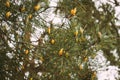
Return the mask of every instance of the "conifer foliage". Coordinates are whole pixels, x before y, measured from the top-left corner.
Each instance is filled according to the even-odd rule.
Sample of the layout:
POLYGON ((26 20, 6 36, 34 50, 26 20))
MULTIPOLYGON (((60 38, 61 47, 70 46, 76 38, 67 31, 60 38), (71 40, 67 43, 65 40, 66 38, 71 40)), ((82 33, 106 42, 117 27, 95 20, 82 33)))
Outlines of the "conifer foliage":
POLYGON ((96 54, 99 50, 103 51, 105 58, 113 65, 120 66, 119 58, 116 62, 115 56, 110 53, 110 51, 116 49, 119 57, 120 55, 120 36, 118 32, 120 27, 115 25, 115 21, 119 20, 115 16, 115 12, 113 8, 112 8, 110 4, 103 4, 99 7, 103 10, 99 11, 95 6, 94 2, 91 0, 58 0, 57 6, 49 6, 50 0, 0 0, 0 79, 5 80, 97 80, 97 70, 92 70, 90 62, 92 58, 93 60, 97 54, 96 54), (50 12, 48 11, 53 11, 53 14, 59 15, 62 20, 60 24, 56 25, 52 21, 47 21, 47 16, 50 12), (36 30, 41 30, 42 28, 42 33, 36 34, 36 30), (37 39, 33 39, 36 35, 37 39))

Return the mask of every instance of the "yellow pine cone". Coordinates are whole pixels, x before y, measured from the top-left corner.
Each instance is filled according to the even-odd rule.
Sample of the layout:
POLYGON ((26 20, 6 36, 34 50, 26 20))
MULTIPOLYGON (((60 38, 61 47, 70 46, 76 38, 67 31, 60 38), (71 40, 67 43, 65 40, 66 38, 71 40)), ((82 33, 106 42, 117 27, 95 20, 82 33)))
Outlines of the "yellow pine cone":
POLYGON ((40 57, 40 59, 43 63, 44 60, 43 57, 40 57))
POLYGON ((49 26, 47 30, 48 32, 49 35, 51 32, 51 28, 49 26))
POLYGON ((11 12, 9 10, 6 14, 6 18, 9 18, 11 16, 11 12))
POLYGON ((93 78, 96 77, 96 72, 94 72, 92 76, 93 78))
POLYGON ((59 56, 62 56, 63 54, 63 49, 62 47, 59 51, 59 56))
POLYGON ((25 54, 28 54, 30 52, 27 50, 25 50, 25 54))
POLYGON ((37 11, 39 10, 41 6, 39 5, 41 4, 38 4, 34 6, 34 10, 37 11))
POLYGON ((86 56, 84 59, 85 63, 88 59, 86 56))
POLYGON ((80 64, 79 69, 82 70, 83 68, 82 64, 81 66, 80 64))
POLYGON ((80 32, 82 35, 84 31, 83 28, 80 27, 80 32))
POLYGON ((29 14, 28 17, 30 19, 32 19, 32 14, 29 14))
POLYGON ((6 7, 10 7, 10 2, 7 0, 5 4, 6 7))
POLYGON ((98 37, 101 38, 102 36, 101 32, 98 32, 98 37))
POLYGON ((25 10, 25 7, 24 6, 19 10, 22 12, 26 11, 25 10))
POLYGON ((65 54, 66 59, 67 58, 69 57, 69 53, 67 51, 65 54))
POLYGON ((30 80, 33 80, 33 78, 30 78, 30 80))
POLYGON ((51 41, 51 44, 54 44, 55 42, 55 40, 53 38, 51 41))
POLYGON ((71 77, 71 73, 69 73, 68 76, 71 77))
POLYGON ((73 15, 73 17, 76 13, 76 8, 75 8, 71 10, 71 15, 73 15))
POLYGON ((76 38, 78 35, 78 31, 76 29, 76 31, 74 34, 76 38))

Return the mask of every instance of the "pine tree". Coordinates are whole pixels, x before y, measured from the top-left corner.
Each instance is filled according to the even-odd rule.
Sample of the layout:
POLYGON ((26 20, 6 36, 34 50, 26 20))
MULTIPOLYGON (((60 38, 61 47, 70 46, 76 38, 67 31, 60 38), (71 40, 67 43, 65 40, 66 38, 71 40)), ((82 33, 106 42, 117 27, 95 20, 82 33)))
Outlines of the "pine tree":
POLYGON ((119 59, 116 62, 114 55, 111 54, 110 51, 116 49, 119 57, 120 55, 120 36, 118 32, 119 28, 114 22, 118 20, 115 16, 115 12, 110 4, 102 4, 100 8, 104 11, 100 11, 95 7, 95 3, 91 0, 60 0, 57 2, 57 6, 49 6, 50 1, 46 0, 0 0, 0 56, 0 79, 5 80, 97 80, 96 71, 91 69, 90 66, 91 59, 95 59, 94 58, 99 50, 102 50, 104 55, 107 60, 111 62, 111 65, 120 66, 119 59), (60 16, 63 21, 57 25, 50 21, 50 22, 46 20, 47 16, 52 9, 54 14, 60 16), (37 29, 42 30, 41 34, 35 34, 37 29), (37 36, 37 39, 34 41, 30 38, 37 36), (42 75, 38 75, 39 72, 42 75), (25 74, 28 73, 28 76, 25 74))

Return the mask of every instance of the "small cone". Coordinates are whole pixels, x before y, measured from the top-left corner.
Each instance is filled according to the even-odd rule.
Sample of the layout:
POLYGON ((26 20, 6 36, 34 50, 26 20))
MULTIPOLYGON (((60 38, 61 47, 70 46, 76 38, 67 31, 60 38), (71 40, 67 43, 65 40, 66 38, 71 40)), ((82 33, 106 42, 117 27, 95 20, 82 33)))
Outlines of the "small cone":
POLYGON ((55 40, 53 38, 51 41, 51 44, 54 44, 55 42, 55 40))
POLYGON ((76 38, 78 35, 78 31, 76 29, 76 31, 74 34, 76 38))
POLYGON ((5 6, 9 8, 10 6, 10 2, 7 0, 5 4, 5 6))
POLYGON ((49 26, 47 30, 48 32, 49 35, 51 32, 51 28, 49 26))
POLYGON ((67 58, 69 57, 69 53, 67 51, 65 54, 66 59, 67 58))
POLYGON ((41 6, 39 5, 41 4, 38 4, 34 6, 34 10, 37 11, 39 10, 41 6))
POLYGON ((96 77, 96 72, 94 72, 93 75, 93 77, 96 77))
POLYGON ((32 14, 29 14, 28 17, 30 19, 32 19, 32 14))
POLYGON ((84 31, 83 28, 80 27, 80 32, 82 35, 84 31))
POLYGON ((59 56, 62 56, 63 54, 63 49, 64 48, 60 49, 59 54, 59 56))
POLYGON ((6 13, 6 18, 9 18, 11 16, 11 12, 10 11, 6 13))
POLYGON ((84 59, 85 63, 88 59, 86 56, 84 59))
POLYGON ((30 78, 30 80, 33 80, 33 78, 30 78))
POLYGON ((25 50, 25 54, 28 54, 30 52, 27 50, 25 50))
POLYGON ((25 7, 24 6, 19 10, 22 12, 26 11, 25 10, 25 7))
POLYGON ((102 35, 101 32, 98 32, 98 36, 101 40, 102 35))
POLYGON ((81 66, 80 64, 79 69, 82 70, 83 68, 82 64, 81 66))
POLYGON ((76 8, 75 8, 71 10, 71 15, 75 16, 76 12, 76 8))
POLYGON ((40 57, 40 59, 43 63, 44 60, 43 57, 40 57))

